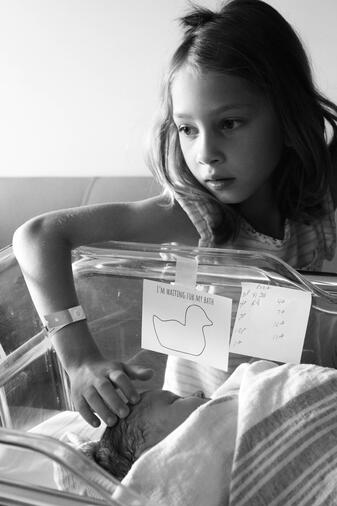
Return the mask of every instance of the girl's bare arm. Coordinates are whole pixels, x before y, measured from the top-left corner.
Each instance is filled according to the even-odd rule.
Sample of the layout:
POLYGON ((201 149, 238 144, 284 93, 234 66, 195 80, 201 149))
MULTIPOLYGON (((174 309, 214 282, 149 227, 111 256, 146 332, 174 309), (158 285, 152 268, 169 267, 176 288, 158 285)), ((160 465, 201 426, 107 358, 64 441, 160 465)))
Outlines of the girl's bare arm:
MULTIPOLYGON (((176 224, 177 210, 163 205, 161 196, 144 201, 126 204, 105 204, 75 208, 48 213, 29 220, 16 231, 13 238, 13 247, 34 303, 40 316, 76 306, 78 302, 72 273, 71 250, 81 245, 102 242, 110 240, 153 242, 173 241, 179 233, 180 225, 176 224)), ((99 423, 94 411, 108 424, 113 424, 117 416, 125 416, 129 410, 116 392, 115 387, 120 388, 131 403, 137 401, 138 395, 130 379, 148 379, 151 375, 151 371, 137 366, 105 361, 101 356, 91 335, 86 321, 81 321, 67 326, 54 335, 53 342, 58 355, 70 378, 73 397, 76 408, 88 422, 94 425, 99 423)))

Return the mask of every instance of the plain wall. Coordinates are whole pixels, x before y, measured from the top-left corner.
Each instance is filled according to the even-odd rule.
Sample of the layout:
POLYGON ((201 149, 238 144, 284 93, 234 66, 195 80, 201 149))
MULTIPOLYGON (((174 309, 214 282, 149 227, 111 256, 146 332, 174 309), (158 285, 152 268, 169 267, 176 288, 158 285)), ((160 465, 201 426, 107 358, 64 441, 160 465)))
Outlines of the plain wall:
POLYGON ((133 177, 107 177, 99 178, 77 177, 56 177, 0 178, 0 249, 12 243, 13 234, 16 228, 29 219, 40 214, 58 209, 105 202, 117 202, 141 200, 158 194, 162 190, 152 177, 145 176, 133 177))
MULTIPOLYGON (((161 76, 169 57, 180 39, 180 31, 176 19, 187 11, 188 1, 182 0, 0 0, 0 168, 0 176, 123 176, 148 174, 143 155, 145 139, 158 103, 158 93, 161 76)), ((337 44, 337 0, 270 0, 269 3, 279 9, 297 29, 310 53, 317 82, 330 97, 337 101, 337 67, 334 63, 337 44)), ((220 5, 220 0, 199 0, 199 4, 212 7, 220 5)))

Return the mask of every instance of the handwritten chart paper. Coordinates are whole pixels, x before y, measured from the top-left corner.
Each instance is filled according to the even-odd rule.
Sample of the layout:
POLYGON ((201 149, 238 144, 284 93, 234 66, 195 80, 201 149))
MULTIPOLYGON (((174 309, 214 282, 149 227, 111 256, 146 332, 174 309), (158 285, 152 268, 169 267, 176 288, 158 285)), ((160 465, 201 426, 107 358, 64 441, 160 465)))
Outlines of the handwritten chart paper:
POLYGON ((228 298, 211 294, 179 285, 144 280, 143 287, 142 332, 142 348, 148 349, 169 355, 173 355, 197 362, 204 363, 226 371, 228 367, 228 362, 232 301, 228 298))
POLYGON ((230 352, 287 363, 300 363, 303 346, 311 304, 311 293, 300 290, 281 287, 271 286, 266 284, 242 283, 242 291, 233 330, 230 348, 230 352))

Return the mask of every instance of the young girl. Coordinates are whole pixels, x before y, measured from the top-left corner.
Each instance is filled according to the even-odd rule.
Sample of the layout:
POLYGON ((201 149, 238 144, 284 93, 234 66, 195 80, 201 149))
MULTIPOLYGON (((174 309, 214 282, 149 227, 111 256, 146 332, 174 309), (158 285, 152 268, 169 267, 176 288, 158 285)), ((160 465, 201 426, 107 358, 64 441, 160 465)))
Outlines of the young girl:
MULTIPOLYGON (((74 309, 78 304, 71 268, 71 250, 81 245, 112 240, 159 243, 174 242, 182 244, 258 250, 272 253, 299 269, 320 269, 324 259, 332 259, 335 248, 335 233, 337 108, 314 88, 307 57, 297 36, 287 22, 269 5, 259 0, 231 0, 218 12, 196 7, 182 19, 185 37, 173 56, 163 90, 161 115, 153 137, 153 148, 150 158, 152 169, 165 190, 162 195, 141 202, 95 205, 53 212, 32 219, 15 232, 13 246, 34 302, 41 317, 53 328, 53 343, 70 380, 75 407, 90 424, 99 425, 96 413, 109 425, 128 414, 127 401, 134 403, 140 398, 132 383, 133 379, 147 380, 152 374, 149 369, 103 360, 95 344, 85 319, 74 309), (60 329, 56 325, 56 317, 62 323, 70 323, 60 329)), ((189 373, 198 390, 206 382, 214 388, 223 381, 220 371, 171 358, 178 379, 189 373)))

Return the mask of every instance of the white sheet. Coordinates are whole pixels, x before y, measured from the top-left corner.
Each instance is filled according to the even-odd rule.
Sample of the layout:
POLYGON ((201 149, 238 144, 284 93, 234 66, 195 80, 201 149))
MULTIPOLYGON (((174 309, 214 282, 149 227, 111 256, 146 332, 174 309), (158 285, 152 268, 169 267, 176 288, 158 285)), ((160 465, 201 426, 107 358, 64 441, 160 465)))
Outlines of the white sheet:
MULTIPOLYGON (((20 478, 29 483, 36 485, 42 485, 53 489, 58 488, 58 483, 54 476, 54 468, 52 460, 44 456, 28 450, 16 450, 2 446, 0 449, 0 473, 4 476, 14 479, 20 478)), ((98 428, 94 428, 87 424, 77 412, 69 411, 65 411, 54 416, 31 429, 29 432, 50 436, 68 443, 78 444, 82 441, 95 440, 99 439, 105 429, 104 423, 98 428)))

